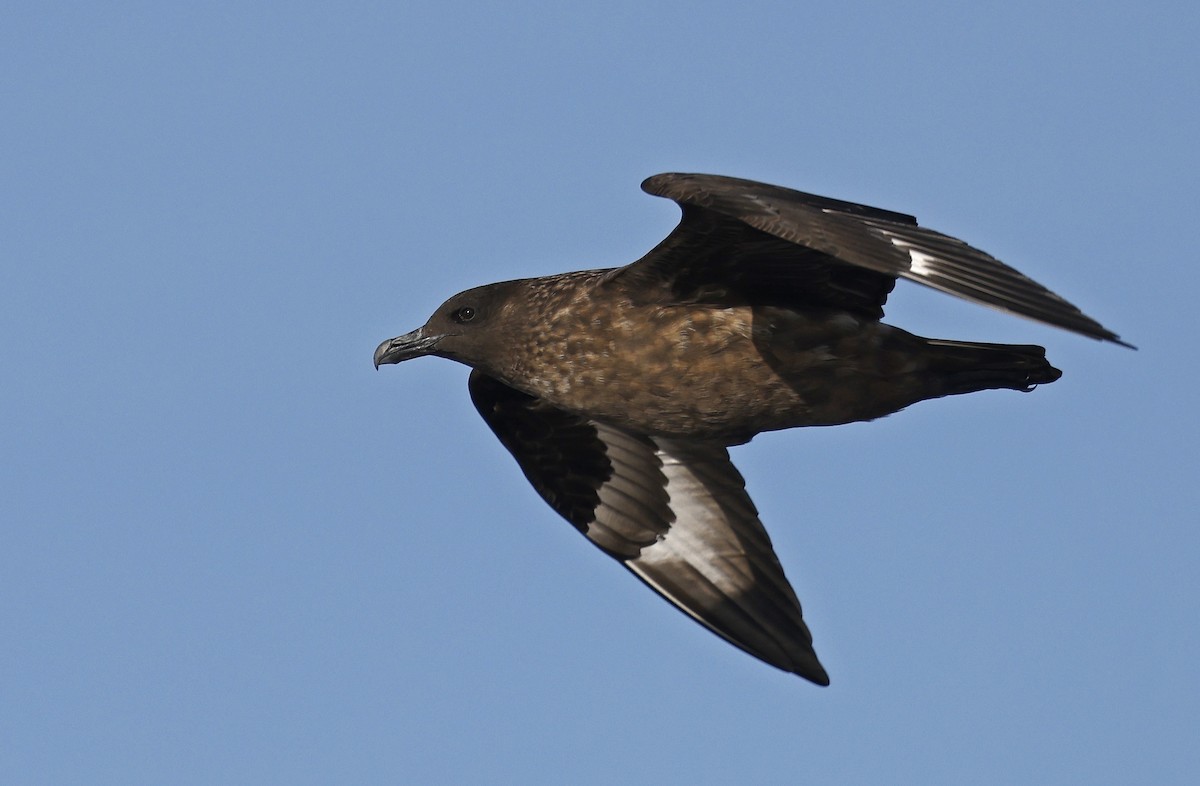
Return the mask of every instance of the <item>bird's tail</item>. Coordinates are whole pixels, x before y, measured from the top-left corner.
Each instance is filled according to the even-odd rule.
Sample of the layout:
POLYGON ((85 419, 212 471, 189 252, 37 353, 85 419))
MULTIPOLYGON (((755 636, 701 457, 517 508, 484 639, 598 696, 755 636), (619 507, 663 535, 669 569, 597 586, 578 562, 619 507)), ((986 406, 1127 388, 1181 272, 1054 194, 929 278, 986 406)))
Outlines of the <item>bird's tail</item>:
POLYGON ((943 389, 939 395, 953 395, 989 389, 1010 389, 1028 392, 1038 385, 1052 382, 1061 377, 1061 372, 1046 360, 1044 348, 1036 345, 1011 345, 927 339, 930 352, 927 369, 939 379, 943 389))

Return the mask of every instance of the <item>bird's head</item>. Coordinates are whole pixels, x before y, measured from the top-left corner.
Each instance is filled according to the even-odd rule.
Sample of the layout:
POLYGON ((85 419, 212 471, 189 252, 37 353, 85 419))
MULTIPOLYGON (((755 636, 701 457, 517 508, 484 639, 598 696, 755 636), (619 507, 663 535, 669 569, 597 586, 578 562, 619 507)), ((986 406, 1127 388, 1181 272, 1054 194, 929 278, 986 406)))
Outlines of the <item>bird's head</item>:
POLYGON ((430 355, 452 359, 477 368, 486 360, 497 357, 494 346, 500 343, 502 331, 500 325, 512 292, 522 282, 504 282, 474 288, 455 295, 439 306, 423 326, 413 331, 382 342, 374 352, 374 363, 377 369, 382 364, 393 364, 421 356, 430 355))

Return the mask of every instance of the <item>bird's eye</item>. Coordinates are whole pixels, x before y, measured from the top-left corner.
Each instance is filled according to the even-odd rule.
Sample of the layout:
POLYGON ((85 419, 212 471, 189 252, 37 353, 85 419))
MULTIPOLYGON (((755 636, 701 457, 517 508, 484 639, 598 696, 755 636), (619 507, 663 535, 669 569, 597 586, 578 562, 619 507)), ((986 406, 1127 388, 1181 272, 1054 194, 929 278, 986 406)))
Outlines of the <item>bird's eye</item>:
POLYGON ((454 315, 455 320, 461 323, 470 322, 476 315, 475 308, 468 306, 459 309, 454 315))

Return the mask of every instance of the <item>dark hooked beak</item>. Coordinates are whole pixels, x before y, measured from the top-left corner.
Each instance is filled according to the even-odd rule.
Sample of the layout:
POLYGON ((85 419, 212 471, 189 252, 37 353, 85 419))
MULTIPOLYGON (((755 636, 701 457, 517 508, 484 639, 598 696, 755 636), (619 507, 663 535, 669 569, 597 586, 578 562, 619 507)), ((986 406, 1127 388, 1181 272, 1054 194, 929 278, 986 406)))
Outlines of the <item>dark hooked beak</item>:
POLYGON ((374 364, 376 368, 383 364, 393 364, 417 357, 429 354, 443 337, 442 335, 426 335, 423 327, 409 333, 382 342, 374 352, 374 364))

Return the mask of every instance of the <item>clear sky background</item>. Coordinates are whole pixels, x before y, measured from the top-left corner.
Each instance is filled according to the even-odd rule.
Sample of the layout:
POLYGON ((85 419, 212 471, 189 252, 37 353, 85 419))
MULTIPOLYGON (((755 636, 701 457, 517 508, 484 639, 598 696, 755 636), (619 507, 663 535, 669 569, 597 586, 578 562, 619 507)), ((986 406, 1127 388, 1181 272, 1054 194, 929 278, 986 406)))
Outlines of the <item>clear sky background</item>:
POLYGON ((464 3, 6 3, 0 33, 0 781, 7 783, 1195 783, 1200 775, 1200 428, 1197 423, 1196 230, 1200 183, 1200 11, 1194 2, 464 3), (733 174, 915 214, 926 225, 971 241, 1063 294, 1141 350, 1105 345, 901 283, 891 299, 888 321, 936 337, 1043 344, 1065 377, 1028 395, 1003 391, 929 402, 876 423, 769 434, 734 452, 805 610, 833 685, 825 690, 761 664, 705 632, 640 585, 544 506, 468 403, 465 367, 433 359, 373 371, 375 344, 417 326, 450 293, 496 280, 623 264, 647 251, 676 224, 677 208, 637 190, 642 177, 670 170, 733 174))

